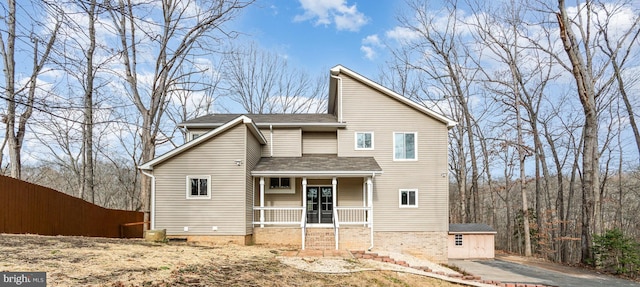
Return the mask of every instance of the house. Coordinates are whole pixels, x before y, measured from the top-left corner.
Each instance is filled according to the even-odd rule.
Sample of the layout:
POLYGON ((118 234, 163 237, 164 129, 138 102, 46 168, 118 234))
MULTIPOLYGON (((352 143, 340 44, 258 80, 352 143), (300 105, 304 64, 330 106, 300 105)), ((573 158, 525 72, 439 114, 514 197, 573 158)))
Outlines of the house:
POLYGON ((495 235, 497 232, 489 225, 481 223, 470 223, 466 224, 449 224, 448 253, 449 259, 476 259, 480 258, 487 259, 493 259, 495 256, 495 235))
POLYGON ((151 229, 166 229, 168 237, 185 237, 190 240, 205 240, 231 242, 243 244, 282 244, 302 248, 368 249, 411 253, 442 262, 447 261, 448 203, 448 130, 455 122, 380 85, 340 65, 330 70, 328 109, 327 114, 216 114, 193 119, 181 124, 192 140, 140 166, 144 173, 152 177, 151 229))

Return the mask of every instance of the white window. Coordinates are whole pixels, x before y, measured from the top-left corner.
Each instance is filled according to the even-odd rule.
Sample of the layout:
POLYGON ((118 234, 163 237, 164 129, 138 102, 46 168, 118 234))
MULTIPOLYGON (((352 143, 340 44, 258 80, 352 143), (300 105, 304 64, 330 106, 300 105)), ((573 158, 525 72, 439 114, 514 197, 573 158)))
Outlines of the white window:
POLYGON ((461 234, 456 234, 454 235, 455 246, 462 246, 463 244, 463 235, 461 234))
POLYGON ((358 150, 373 150, 374 148, 374 136, 373 132, 356 132, 355 135, 355 149, 358 150))
POLYGON ((416 151, 417 143, 417 133, 413 132, 395 132, 394 135, 394 160, 417 160, 417 149, 416 151))
POLYGON ((186 181, 186 199, 211 199, 211 177, 207 175, 208 176, 187 176, 186 181))
POLYGON ((406 207, 418 207, 418 190, 416 189, 401 189, 399 192, 399 205, 401 208, 406 207))

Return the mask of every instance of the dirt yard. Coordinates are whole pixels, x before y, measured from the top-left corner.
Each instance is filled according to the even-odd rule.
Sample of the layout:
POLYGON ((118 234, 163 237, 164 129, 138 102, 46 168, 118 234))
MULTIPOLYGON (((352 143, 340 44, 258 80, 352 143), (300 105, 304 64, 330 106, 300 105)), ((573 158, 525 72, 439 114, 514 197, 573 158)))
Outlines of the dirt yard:
MULTIPOLYGON (((233 245, 215 246, 181 243, 153 243, 137 240, 75 237, 60 237, 0 234, 0 272, 20 271, 47 272, 47 286, 460 286, 447 282, 412 274, 392 271, 363 271, 340 273, 315 273, 304 271, 283 263, 277 258, 285 249, 250 246, 237 246, 233 245)), ((346 268, 354 270, 367 269, 367 260, 339 259, 344 261, 346 268)))

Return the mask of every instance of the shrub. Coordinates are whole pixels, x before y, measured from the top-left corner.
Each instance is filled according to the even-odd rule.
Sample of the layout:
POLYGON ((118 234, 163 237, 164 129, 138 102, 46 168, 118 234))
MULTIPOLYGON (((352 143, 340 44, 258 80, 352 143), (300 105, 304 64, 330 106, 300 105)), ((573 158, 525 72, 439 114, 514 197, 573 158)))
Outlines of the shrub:
POLYGON ((597 266, 604 268, 606 270, 636 278, 640 273, 640 243, 631 238, 624 235, 620 229, 607 230, 603 235, 594 235, 594 252, 596 256, 596 260, 597 266))

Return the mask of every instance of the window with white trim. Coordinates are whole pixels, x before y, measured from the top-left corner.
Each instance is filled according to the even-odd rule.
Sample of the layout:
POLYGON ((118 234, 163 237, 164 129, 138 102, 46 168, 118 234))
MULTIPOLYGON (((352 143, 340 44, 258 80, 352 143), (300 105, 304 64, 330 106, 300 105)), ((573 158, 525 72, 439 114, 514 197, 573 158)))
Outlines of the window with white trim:
POLYGON ((355 149, 358 150, 373 150, 374 148, 374 133, 372 132, 355 132, 355 149))
POLYGON ((403 189, 399 190, 399 205, 401 208, 410 207, 418 207, 418 190, 416 189, 403 189))
POLYGON ((417 160, 417 132, 394 132, 394 160, 417 160))
POLYGON ((454 240, 455 246, 462 246, 463 244, 463 235, 461 234, 455 234, 454 236, 454 240))
POLYGON ((211 178, 209 175, 203 176, 186 176, 186 199, 211 199, 211 178))

